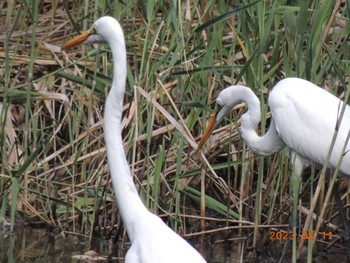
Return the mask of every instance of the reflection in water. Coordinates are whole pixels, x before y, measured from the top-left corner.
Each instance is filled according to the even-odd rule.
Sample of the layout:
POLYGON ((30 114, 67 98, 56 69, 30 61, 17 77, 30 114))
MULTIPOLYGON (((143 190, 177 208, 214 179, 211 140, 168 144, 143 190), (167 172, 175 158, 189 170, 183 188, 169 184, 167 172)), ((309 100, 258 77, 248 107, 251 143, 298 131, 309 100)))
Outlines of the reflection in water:
MULTIPOLYGON (((90 257, 91 260, 96 251, 98 256, 102 256, 105 260, 100 262, 124 262, 124 256, 127 249, 119 244, 119 247, 110 241, 100 239, 95 241, 90 245, 87 238, 75 235, 68 235, 64 238, 59 234, 54 234, 45 229, 27 228, 16 228, 12 234, 0 228, 0 262, 6 263, 23 262, 92 262, 94 261, 80 260, 76 259, 77 256, 82 256, 86 259, 90 257), (95 252, 87 252, 93 249, 95 252)), ((249 258, 252 253, 248 253, 243 241, 237 241, 237 242, 226 244, 207 245, 203 246, 199 245, 196 247, 209 263, 225 263, 248 262, 277 262, 277 256, 280 251, 281 244, 274 244, 265 250, 266 255, 249 258), (243 250, 244 258, 240 258, 243 250)), ((317 256, 317 262, 329 263, 342 262, 346 262, 346 256, 338 251, 317 256)))
POLYGON ((15 262, 71 262, 73 253, 84 253, 86 246, 78 238, 69 236, 65 238, 62 237, 56 238, 45 229, 25 228, 16 228, 12 234, 6 231, 0 230, 0 262, 6 262, 10 263, 15 262))

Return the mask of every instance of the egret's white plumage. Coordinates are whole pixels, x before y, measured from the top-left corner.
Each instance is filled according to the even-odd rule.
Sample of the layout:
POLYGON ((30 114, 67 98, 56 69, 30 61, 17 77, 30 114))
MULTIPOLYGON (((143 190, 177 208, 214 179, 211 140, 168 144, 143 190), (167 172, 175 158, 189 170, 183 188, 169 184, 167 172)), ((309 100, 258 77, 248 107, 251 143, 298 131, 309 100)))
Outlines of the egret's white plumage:
MULTIPOLYGON (((217 98, 217 102, 222 108, 218 113, 215 120, 216 124, 220 123, 223 118, 231 111, 233 107, 239 103, 244 102, 247 104, 247 112, 241 116, 241 134, 243 139, 250 149, 257 154, 267 156, 279 151, 287 145, 293 153, 303 158, 304 164, 308 164, 312 161, 319 165, 323 165, 326 159, 334 132, 338 128, 338 134, 328 166, 335 169, 339 160, 347 136, 350 129, 350 107, 346 106, 342 121, 339 126, 338 121, 343 102, 330 93, 308 81, 297 78, 287 78, 277 83, 269 94, 268 101, 272 117, 269 129, 264 136, 259 136, 256 131, 258 125, 261 119, 261 114, 260 101, 250 88, 242 86, 231 86, 223 90, 217 98)), ((344 154, 340 169, 341 173, 345 175, 350 175, 350 144, 344 154)), ((201 147, 211 132, 201 139, 203 140, 199 144, 201 147)))
POLYGON ((114 18, 106 16, 97 20, 93 25, 92 29, 64 45, 61 49, 64 49, 84 41, 88 43, 106 43, 110 46, 114 60, 114 72, 112 86, 106 101, 105 110, 105 125, 104 129, 107 152, 112 182, 121 216, 131 242, 131 246, 127 253, 125 262, 130 263, 178 263, 186 262, 190 263, 201 262, 205 262, 201 255, 189 244, 172 230, 157 216, 148 211, 140 199, 134 184, 125 155, 123 147, 123 143, 121 134, 122 130, 121 124, 123 101, 125 89, 127 70, 126 52, 124 36, 121 26, 114 18))

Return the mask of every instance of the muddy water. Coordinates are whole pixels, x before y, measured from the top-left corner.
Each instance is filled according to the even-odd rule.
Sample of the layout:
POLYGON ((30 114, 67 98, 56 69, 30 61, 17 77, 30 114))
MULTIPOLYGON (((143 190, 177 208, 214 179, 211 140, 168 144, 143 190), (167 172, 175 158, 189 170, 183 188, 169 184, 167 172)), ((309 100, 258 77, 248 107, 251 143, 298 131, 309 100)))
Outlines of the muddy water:
MULTIPOLYGON (((86 238, 68 234, 64 237, 58 234, 53 234, 45 229, 27 228, 17 227, 12 235, 7 231, 0 229, 0 262, 4 263, 25 262, 107 262, 124 262, 125 249, 121 249, 110 241, 101 240, 97 240, 90 244, 86 238)), ((254 255, 249 256, 253 252, 248 252, 244 246, 234 245, 224 246, 221 244, 212 244, 205 247, 199 245, 196 247, 204 256, 209 263, 219 263, 252 262, 277 262, 277 258, 272 255, 279 253, 280 246, 275 245, 270 247, 269 256, 262 257, 258 255, 258 259, 254 255), (242 249, 244 251, 245 259, 240 257, 242 249)), ((317 262, 329 263, 348 262, 344 252, 335 251, 337 252, 328 252, 314 256, 317 262)))
MULTIPOLYGON (((122 249, 116 245, 112 241, 96 240, 90 246, 86 237, 81 237, 74 235, 67 234, 65 238, 59 234, 53 234, 45 229, 29 228, 18 227, 11 235, 9 231, 0 230, 0 263, 6 262, 10 263, 17 262, 124 262, 124 257, 127 249, 122 249)), ((211 250, 198 248, 207 257, 213 258, 207 262, 238 262, 231 257, 231 253, 227 253, 224 249, 217 246, 215 250, 211 250)))

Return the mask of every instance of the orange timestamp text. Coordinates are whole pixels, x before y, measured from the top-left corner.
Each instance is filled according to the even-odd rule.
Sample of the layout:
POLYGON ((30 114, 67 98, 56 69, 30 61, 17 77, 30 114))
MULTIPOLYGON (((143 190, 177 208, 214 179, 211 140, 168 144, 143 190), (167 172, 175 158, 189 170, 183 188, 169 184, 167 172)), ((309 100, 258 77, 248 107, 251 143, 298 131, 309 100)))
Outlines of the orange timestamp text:
MULTIPOLYGON (((270 231, 269 234, 269 240, 285 241, 288 240, 293 240, 298 236, 292 231, 287 232, 283 231, 270 231)), ((316 236, 314 231, 303 231, 300 236, 301 239, 304 240, 315 240, 316 236)), ((320 232, 319 235, 325 240, 332 240, 333 238, 333 233, 331 232, 320 232)))

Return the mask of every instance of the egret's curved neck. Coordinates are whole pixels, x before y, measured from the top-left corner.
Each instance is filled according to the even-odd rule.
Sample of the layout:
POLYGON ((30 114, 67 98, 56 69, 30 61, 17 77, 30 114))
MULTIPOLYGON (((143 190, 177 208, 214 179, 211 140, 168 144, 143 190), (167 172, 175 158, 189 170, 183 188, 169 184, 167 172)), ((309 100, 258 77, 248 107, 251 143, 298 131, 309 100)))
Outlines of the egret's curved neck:
POLYGON ((112 86, 107 98, 105 106, 104 125, 104 129, 108 160, 113 187, 115 191, 116 198, 122 219, 128 233, 130 239, 133 241, 134 235, 134 228, 137 221, 143 221, 139 218, 143 211, 147 210, 140 199, 134 184, 126 158, 123 146, 121 121, 122 115, 123 101, 127 74, 126 51, 124 39, 117 39, 109 43, 113 56, 114 71, 112 86))
POLYGON ((241 134, 243 139, 250 149, 255 153, 260 155, 267 156, 277 152, 286 146, 283 141, 278 134, 273 119, 271 121, 270 126, 268 130, 265 135, 259 136, 256 131, 257 127, 261 120, 261 112, 260 101, 252 91, 251 89, 245 88, 242 93, 240 91, 241 100, 247 104, 248 111, 241 117, 241 134))

